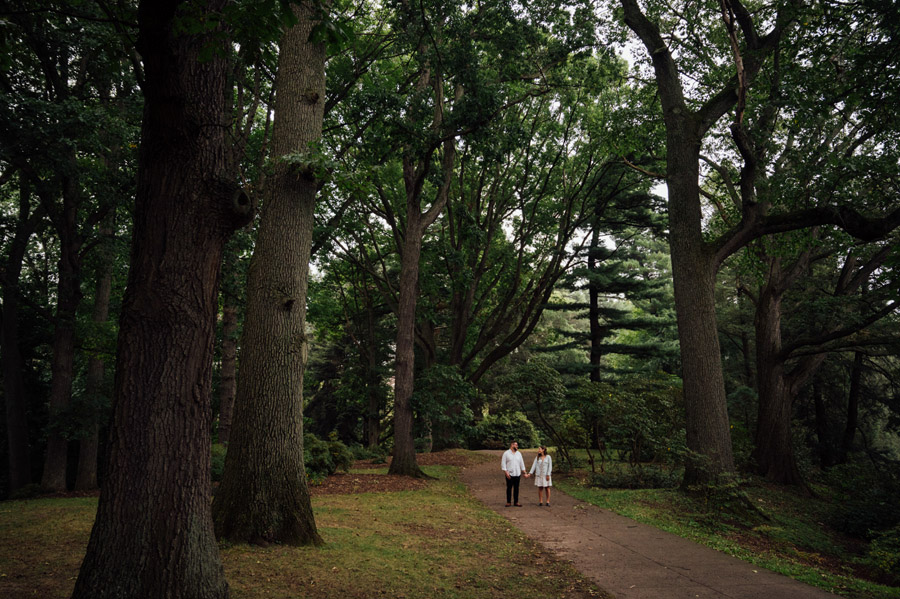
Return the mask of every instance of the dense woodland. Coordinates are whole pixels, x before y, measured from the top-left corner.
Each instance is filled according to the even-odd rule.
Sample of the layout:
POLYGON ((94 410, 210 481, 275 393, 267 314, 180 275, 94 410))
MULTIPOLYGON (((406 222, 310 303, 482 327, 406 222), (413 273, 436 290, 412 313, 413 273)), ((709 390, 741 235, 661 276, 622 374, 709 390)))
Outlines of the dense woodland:
POLYGON ((555 447, 562 469, 588 468, 601 478, 610 462, 630 464, 631 477, 650 484, 647 464, 687 492, 754 476, 809 492, 809 481, 831 478, 862 488, 860 536, 900 535, 896 495, 900 487, 900 146, 900 7, 888 0, 786 0, 679 2, 607 0, 317 2, 194 0, 52 2, 0 2, 0 268, 2 389, 0 497, 102 489, 96 524, 73 596, 100 597, 181 588, 185 597, 227 597, 215 540, 319 544, 307 484, 321 474, 321 455, 390 456, 390 473, 421 477, 416 452, 544 443, 555 447), (211 452, 225 463, 211 508, 211 452))

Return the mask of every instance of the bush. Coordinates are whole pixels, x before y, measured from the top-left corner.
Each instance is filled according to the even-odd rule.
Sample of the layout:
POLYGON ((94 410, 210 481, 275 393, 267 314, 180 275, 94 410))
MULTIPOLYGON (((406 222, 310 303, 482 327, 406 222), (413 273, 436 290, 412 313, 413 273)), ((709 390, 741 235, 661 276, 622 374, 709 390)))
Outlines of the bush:
POLYGON ((353 465, 353 455, 348 447, 343 443, 337 440, 324 441, 311 433, 305 433, 304 438, 304 462, 307 475, 312 484, 340 469, 346 472, 353 465))
POLYGON ((416 450, 421 451, 429 450, 438 451, 445 449, 460 447, 471 434, 469 429, 474 416, 470 407, 477 395, 477 390, 464 376, 457 366, 435 364, 416 377, 415 390, 410 400, 417 417, 415 421, 416 450))
POLYGON ((351 452, 353 459, 358 461, 369 460, 373 460, 382 459, 382 464, 387 452, 382 447, 378 446, 373 449, 369 449, 359 444, 354 444, 348 447, 350 452, 351 452))
MULTIPOLYGON (((577 470, 581 470, 586 468, 588 464, 587 460, 573 454, 569 454, 571 463, 565 459, 561 452, 558 452, 553 455, 553 470, 558 473, 565 474, 573 472, 577 470)), ((548 453, 553 453, 549 448, 548 453)))
POLYGON ((9 497, 12 500, 18 500, 29 499, 40 496, 44 492, 40 484, 36 483, 29 483, 11 493, 9 497))
MULTIPOLYGON (((352 453, 348 447, 343 442, 336 440, 332 440, 328 442, 328 448, 331 455, 332 461, 336 470, 340 470, 347 472, 353 464, 354 458, 352 453)), ((328 474, 331 474, 335 471, 333 471, 328 474)))
POLYGON ((900 503, 896 500, 900 492, 900 480, 885 469, 878 469, 864 462, 837 466, 829 470, 825 478, 827 483, 837 490, 837 496, 829 518, 829 523, 838 530, 859 538, 871 539, 883 531, 887 531, 900 525, 900 503))
POLYGON ((638 489, 677 488, 681 481, 680 473, 676 470, 654 467, 646 467, 639 469, 615 470, 604 473, 596 473, 591 476, 590 486, 599 488, 638 489))
POLYGON ((217 443, 211 445, 211 480, 214 482, 220 482, 223 476, 225 464, 225 459, 227 451, 227 446, 217 443))
POLYGON ((878 568, 888 576, 891 580, 890 584, 895 585, 900 582, 900 526, 896 526, 879 534, 875 538, 872 542, 869 551, 869 556, 878 568))
POLYGON ((317 475, 321 477, 325 477, 334 472, 336 468, 332 456, 328 443, 322 440, 312 433, 306 433, 304 436, 304 464, 308 478, 311 480, 317 475))
POLYGON ((490 414, 477 424, 469 441, 470 449, 506 449, 512 441, 516 440, 521 447, 535 447, 539 442, 539 434, 534 426, 522 412, 514 412, 510 414, 490 414))

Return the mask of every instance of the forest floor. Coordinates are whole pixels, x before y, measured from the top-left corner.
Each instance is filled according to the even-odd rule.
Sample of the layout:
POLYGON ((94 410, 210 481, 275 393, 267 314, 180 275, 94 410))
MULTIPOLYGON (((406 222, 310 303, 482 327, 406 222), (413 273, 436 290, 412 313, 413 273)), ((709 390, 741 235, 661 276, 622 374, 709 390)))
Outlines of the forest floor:
MULTIPOLYGON (((357 464, 349 473, 334 475, 311 489, 316 525, 325 543, 322 547, 295 547, 273 544, 267 547, 221 543, 220 552, 232 599, 290 598, 493 599, 612 599, 565 560, 559 558, 477 501, 458 479, 461 466, 485 459, 469 452, 443 452, 420 456, 419 463, 430 479, 420 481, 386 475, 386 464, 357 464)), ((0 599, 65 599, 71 595, 96 512, 97 497, 69 495, 0 502, 0 599)))
MULTIPOLYGON (((505 508, 505 491, 499 468, 499 452, 450 451, 416 456, 430 480, 387 475, 388 464, 355 463, 349 472, 332 475, 310 489, 317 525, 326 545, 320 548, 221 544, 222 560, 234 599, 265 597, 370 597, 481 599, 551 599, 682 597, 758 597, 766 599, 835 596, 766 571, 780 546, 721 525, 721 514, 697 515, 676 491, 627 491, 588 489, 578 484, 578 477, 554 476, 553 508, 538 507, 533 481, 523 481, 520 500, 524 508, 505 508), (715 551, 658 530, 676 522, 693 532, 700 518, 717 521, 716 540, 697 539, 721 550, 715 551), (614 514, 612 510, 655 525, 650 527, 614 514), (723 552, 741 556, 742 562, 723 552)), ((0 598, 36 597, 65 598, 71 593, 96 510, 96 496, 70 495, 0 502, 0 598)), ((838 558, 815 554, 794 541, 795 554, 819 564, 792 576, 816 582, 838 595, 855 598, 900 598, 900 588, 847 586, 829 573, 849 570, 838 558)), ((524 452, 528 464, 533 454, 524 452)))

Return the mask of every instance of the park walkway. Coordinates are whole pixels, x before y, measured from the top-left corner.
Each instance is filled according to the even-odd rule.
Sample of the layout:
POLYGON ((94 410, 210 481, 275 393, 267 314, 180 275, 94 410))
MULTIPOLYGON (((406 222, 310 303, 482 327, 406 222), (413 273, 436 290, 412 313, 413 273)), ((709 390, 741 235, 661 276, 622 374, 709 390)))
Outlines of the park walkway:
MULTIPOLYGON (((495 451, 496 461, 467 467, 462 470, 461 479, 476 498, 505 517, 530 537, 560 557, 569 561, 584 575, 618 599, 816 599, 835 598, 832 594, 742 561, 728 555, 580 501, 553 488, 550 508, 537 506, 537 492, 531 479, 522 479, 520 498, 523 508, 505 507, 505 486, 500 469, 500 451, 495 451)), ((523 452, 526 464, 530 468, 534 452, 523 452)))

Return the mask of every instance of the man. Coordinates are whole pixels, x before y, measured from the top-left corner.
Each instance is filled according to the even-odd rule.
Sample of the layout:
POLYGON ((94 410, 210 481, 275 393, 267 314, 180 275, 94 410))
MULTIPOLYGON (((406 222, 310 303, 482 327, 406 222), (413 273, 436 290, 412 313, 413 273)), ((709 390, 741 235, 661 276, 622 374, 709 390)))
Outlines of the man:
POLYGON ((518 500, 519 492, 520 478, 524 474, 526 478, 524 459, 519 451, 517 442, 513 441, 508 450, 504 452, 501 461, 501 469, 504 471, 506 479, 506 507, 510 507, 512 501, 516 507, 522 507, 518 500))

